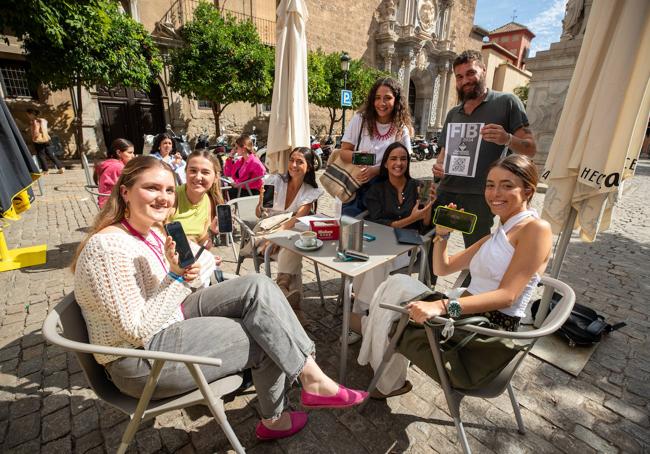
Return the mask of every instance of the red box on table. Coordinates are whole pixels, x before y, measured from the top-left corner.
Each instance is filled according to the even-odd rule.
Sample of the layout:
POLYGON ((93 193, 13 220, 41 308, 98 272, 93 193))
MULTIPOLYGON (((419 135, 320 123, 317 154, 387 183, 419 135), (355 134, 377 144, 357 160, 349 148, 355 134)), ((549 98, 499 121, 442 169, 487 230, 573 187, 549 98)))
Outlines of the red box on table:
POLYGON ((314 231, 317 235, 317 238, 324 241, 329 240, 339 240, 339 221, 335 219, 323 219, 321 220, 310 220, 310 230, 314 231))

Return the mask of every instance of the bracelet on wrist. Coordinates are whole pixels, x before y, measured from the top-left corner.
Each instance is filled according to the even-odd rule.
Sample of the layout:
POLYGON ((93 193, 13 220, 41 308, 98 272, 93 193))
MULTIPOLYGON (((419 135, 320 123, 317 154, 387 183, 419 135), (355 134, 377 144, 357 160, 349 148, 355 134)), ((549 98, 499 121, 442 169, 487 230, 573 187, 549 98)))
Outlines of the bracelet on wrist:
POLYGON ((178 282, 185 282, 183 276, 177 274, 171 271, 169 271, 168 274, 170 277, 178 282))
POLYGON ((508 147, 511 145, 513 136, 511 133, 508 133, 508 139, 506 143, 504 144, 507 148, 508 147))

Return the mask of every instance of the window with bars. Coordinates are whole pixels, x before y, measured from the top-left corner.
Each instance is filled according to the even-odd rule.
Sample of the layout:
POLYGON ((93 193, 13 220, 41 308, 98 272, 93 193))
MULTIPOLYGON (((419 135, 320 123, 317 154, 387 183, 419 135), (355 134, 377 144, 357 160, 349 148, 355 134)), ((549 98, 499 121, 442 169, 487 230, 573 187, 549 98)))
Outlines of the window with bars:
POLYGON ((197 102, 198 108, 201 109, 212 109, 212 106, 211 101, 203 99, 199 99, 197 102))
POLYGON ((28 66, 26 62, 10 60, 0 60, 0 79, 3 85, 6 97, 27 97, 36 99, 37 95, 35 87, 30 83, 27 76, 28 66))

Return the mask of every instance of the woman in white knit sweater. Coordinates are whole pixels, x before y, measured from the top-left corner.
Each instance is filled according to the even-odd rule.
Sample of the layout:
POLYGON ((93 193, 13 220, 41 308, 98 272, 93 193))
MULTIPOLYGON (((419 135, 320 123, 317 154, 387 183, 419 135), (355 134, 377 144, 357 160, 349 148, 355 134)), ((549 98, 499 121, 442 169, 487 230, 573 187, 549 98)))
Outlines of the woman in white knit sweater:
MULTIPOLYGON (((308 420, 305 412, 287 412, 285 392, 298 377, 302 384, 301 402, 307 408, 342 408, 355 405, 365 400, 366 392, 350 390, 337 384, 324 374, 313 359, 314 345, 303 330, 282 293, 271 280, 260 275, 247 276, 197 290, 202 283, 199 261, 183 270, 178 264, 174 243, 159 227, 164 223, 175 203, 175 181, 172 169, 165 163, 152 157, 138 157, 128 163, 116 184, 118 187, 99 214, 88 236, 81 244, 72 267, 75 272, 75 295, 85 317, 91 342, 111 346, 123 346, 223 358, 223 367, 204 367, 208 382, 251 367, 263 418, 257 425, 256 434, 259 439, 272 439, 290 436, 302 429, 308 420)), ((105 367, 115 385, 128 395, 139 396, 151 368, 146 360, 96 355, 96 360, 105 367)), ((191 390, 196 386, 184 365, 168 362, 163 369, 153 398, 164 398, 191 390)))

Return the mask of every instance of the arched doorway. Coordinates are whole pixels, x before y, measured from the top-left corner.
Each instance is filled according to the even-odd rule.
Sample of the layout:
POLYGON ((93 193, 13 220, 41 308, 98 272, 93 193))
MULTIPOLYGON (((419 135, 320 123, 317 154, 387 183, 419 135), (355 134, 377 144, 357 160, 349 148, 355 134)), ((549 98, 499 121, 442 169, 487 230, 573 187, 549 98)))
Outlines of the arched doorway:
POLYGON ((136 90, 131 88, 118 87, 112 88, 98 87, 98 100, 105 143, 109 147, 112 141, 117 138, 125 138, 133 142, 136 153, 142 153, 143 141, 143 134, 156 134, 164 131, 164 121, 162 97, 162 91, 158 84, 153 84, 149 91, 136 90))

